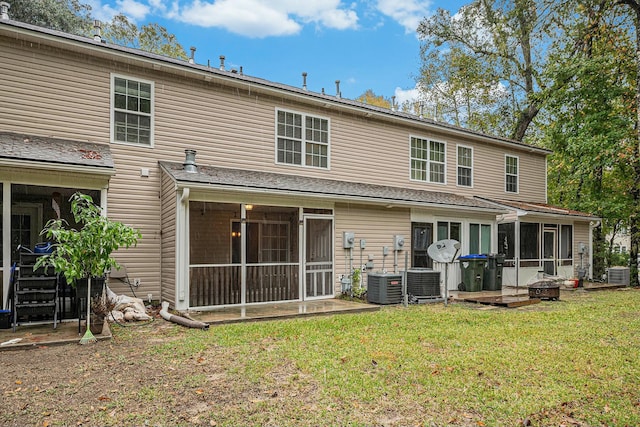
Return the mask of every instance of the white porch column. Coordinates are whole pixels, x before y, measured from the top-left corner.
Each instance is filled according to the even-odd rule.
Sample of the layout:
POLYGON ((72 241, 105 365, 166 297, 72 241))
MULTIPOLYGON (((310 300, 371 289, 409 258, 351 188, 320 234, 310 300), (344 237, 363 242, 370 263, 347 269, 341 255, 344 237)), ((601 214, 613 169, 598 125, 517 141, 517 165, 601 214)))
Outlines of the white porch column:
POLYGON ((10 282, 11 264, 11 253, 13 249, 11 246, 11 183, 7 181, 3 182, 2 213, 2 240, 3 246, 2 261, 3 274, 2 285, 3 304, 6 309, 11 309, 8 306, 8 298, 10 282))
POLYGON ((189 198, 190 192, 189 188, 184 188, 177 193, 176 220, 176 237, 175 284, 176 300, 175 305, 177 310, 186 310, 189 306, 189 301, 187 291, 189 280, 189 223, 188 219, 189 215, 189 198))

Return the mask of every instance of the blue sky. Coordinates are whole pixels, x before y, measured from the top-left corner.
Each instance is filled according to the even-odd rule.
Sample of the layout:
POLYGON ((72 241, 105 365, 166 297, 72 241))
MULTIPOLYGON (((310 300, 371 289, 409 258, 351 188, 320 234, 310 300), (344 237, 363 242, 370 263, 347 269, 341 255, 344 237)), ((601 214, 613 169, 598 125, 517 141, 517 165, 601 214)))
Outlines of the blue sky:
POLYGON ((195 59, 197 63, 219 66, 221 55, 225 55, 225 69, 242 67, 245 74, 293 86, 302 86, 302 72, 307 72, 307 86, 309 90, 319 92, 324 88, 327 94, 336 94, 336 80, 340 80, 340 89, 343 97, 354 99, 369 89, 388 98, 395 95, 398 103, 412 97, 420 65, 419 52, 420 45, 415 29, 422 18, 431 14, 439 7, 449 9, 452 14, 469 1, 373 0, 347 1, 331 0, 83 0, 92 6, 93 16, 104 21, 109 20, 115 13, 122 13, 138 25, 154 22, 161 24, 176 35, 188 54, 190 45, 196 47, 195 59))

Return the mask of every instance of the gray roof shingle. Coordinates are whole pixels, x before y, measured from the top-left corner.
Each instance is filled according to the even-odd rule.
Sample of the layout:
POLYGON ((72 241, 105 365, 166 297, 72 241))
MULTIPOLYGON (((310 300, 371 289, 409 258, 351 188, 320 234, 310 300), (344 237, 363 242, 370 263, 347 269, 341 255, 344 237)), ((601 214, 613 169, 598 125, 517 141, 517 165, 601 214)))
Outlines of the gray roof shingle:
POLYGON ((17 160, 62 165, 94 167, 105 171, 114 170, 114 164, 109 145, 72 140, 36 136, 7 132, 0 132, 0 159, 17 160))
POLYGON ((412 189, 318 178, 245 170, 206 166, 199 165, 196 173, 186 172, 183 168, 183 164, 171 162, 159 162, 161 167, 177 182, 186 186, 207 185, 217 188, 225 188, 231 190, 246 190, 276 194, 294 194, 344 200, 348 198, 354 201, 409 205, 427 205, 448 208, 458 208, 468 210, 480 210, 489 213, 503 213, 507 211, 495 205, 472 197, 467 197, 450 193, 412 189))

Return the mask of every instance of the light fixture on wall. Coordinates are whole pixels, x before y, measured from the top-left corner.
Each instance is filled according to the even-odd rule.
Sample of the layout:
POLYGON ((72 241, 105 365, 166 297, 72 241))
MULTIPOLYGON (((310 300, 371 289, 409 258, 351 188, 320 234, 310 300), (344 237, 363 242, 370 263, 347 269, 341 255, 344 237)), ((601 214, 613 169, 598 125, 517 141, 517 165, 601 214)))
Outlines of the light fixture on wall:
POLYGON ((241 236, 241 232, 233 231, 232 230, 231 236, 234 238, 239 237, 241 236))
POLYGON ((247 211, 248 211, 252 210, 254 206, 251 204, 246 204, 245 207, 247 211))

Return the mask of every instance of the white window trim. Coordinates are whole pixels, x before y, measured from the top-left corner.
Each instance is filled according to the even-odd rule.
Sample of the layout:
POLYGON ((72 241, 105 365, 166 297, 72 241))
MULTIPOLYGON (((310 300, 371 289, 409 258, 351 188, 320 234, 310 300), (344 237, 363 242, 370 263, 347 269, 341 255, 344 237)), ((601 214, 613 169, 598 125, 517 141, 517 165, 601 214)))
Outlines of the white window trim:
POLYGON ((274 122, 274 162, 276 165, 306 168, 316 170, 331 170, 331 120, 328 116, 323 116, 311 113, 306 113, 299 111, 286 109, 275 107, 274 122), (282 162, 278 162, 278 139, 279 137, 277 129, 278 125, 278 113, 279 111, 287 113, 297 114, 302 116, 303 129, 302 148, 302 160, 301 164, 297 164, 282 162), (313 117, 318 119, 327 120, 328 131, 327 132, 327 167, 310 166, 306 164, 305 140, 304 136, 306 127, 306 117, 308 116, 313 117))
POLYGON ((143 148, 153 148, 155 140, 155 85, 154 81, 139 78, 115 73, 111 73, 110 78, 110 88, 109 92, 110 102, 110 119, 109 123, 110 129, 110 142, 113 144, 125 145, 143 148), (115 128, 114 124, 115 116, 114 93, 115 85, 115 78, 120 78, 128 80, 133 80, 142 83, 150 84, 151 88, 150 136, 150 142, 148 145, 136 143, 132 143, 115 140, 115 128))
MULTIPOLYGON (((519 194, 520 186, 519 180, 520 172, 521 167, 520 166, 519 156, 509 155, 510 154, 505 154, 503 166, 503 171, 504 183, 503 188, 505 193, 510 194, 519 194), (516 181, 517 191, 513 192, 511 191, 507 191, 507 173, 506 168, 507 162, 507 158, 515 158, 517 162, 517 168, 516 181)), ((515 175, 509 174, 510 177, 515 175)))
POLYGON ((474 151, 473 147, 467 145, 457 144, 456 147, 456 186, 463 188, 474 188, 474 151), (458 167, 462 167, 471 169, 471 185, 465 186, 467 185, 460 185, 458 179, 458 167), (471 165, 470 167, 459 164, 459 156, 458 149, 460 148, 465 148, 471 150, 471 165))
POLYGON ((494 231, 494 225, 492 222, 483 220, 469 220, 467 224, 468 233, 468 237, 467 242, 469 253, 471 250, 470 246, 471 240, 471 225, 479 225, 478 234, 479 251, 481 250, 482 242, 482 226, 489 226, 490 228, 489 234, 490 242, 490 252, 492 252, 494 248, 494 240, 498 240, 494 236, 494 234, 497 238, 497 227, 494 231))
MULTIPOLYGON (((415 135, 409 135, 409 177, 410 181, 415 182, 425 183, 437 185, 447 185, 448 158, 447 147, 447 142, 440 140, 423 136, 415 135), (424 140, 430 142, 435 142, 443 144, 444 146, 445 159, 444 164, 444 182, 434 182, 429 179, 425 180, 421 180, 412 178, 412 162, 413 158, 411 153, 412 149, 412 139, 414 138, 424 140)), ((427 161, 427 177, 430 178, 430 165, 431 160, 430 157, 427 161)), ((457 176, 456 179, 457 182, 457 176)))

